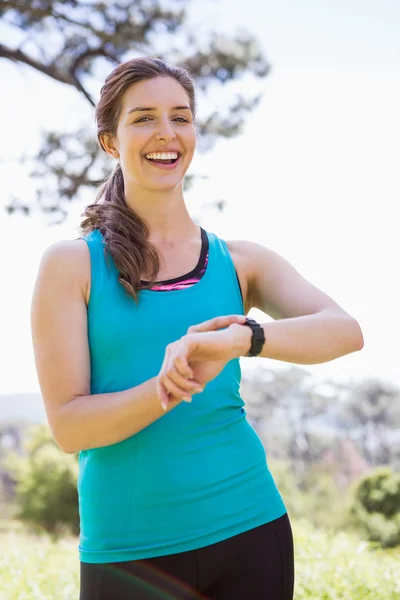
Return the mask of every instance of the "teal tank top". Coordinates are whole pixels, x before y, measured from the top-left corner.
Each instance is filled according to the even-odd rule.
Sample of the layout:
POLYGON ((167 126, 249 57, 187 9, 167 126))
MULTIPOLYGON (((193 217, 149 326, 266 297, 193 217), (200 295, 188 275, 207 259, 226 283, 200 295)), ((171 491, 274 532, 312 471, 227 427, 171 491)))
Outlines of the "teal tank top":
MULTIPOLYGON (((267 465, 265 450, 260 439, 246 417, 245 407, 239 391, 241 374, 239 359, 234 359, 189 403, 184 402, 141 431, 122 441, 108 446, 84 450, 79 453, 78 493, 80 520, 79 555, 83 563, 108 563, 141 559, 189 551, 213 544, 278 518, 287 511, 267 465)), ((184 289, 165 292, 140 290, 138 305, 126 292, 118 281, 118 272, 109 254, 105 258, 102 234, 96 229, 84 238, 89 247, 91 263, 91 290, 87 313, 91 369, 91 394, 110 393, 132 388, 157 375, 163 360, 165 347, 185 334, 190 326, 221 315, 245 313, 233 262, 225 242, 208 231, 209 257, 206 272, 198 283, 184 289)))

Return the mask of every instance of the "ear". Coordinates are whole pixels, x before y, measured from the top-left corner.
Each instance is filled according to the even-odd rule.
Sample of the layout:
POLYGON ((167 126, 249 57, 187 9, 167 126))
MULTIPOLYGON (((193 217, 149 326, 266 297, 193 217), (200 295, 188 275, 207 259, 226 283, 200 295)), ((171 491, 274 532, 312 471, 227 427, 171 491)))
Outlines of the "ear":
POLYGON ((116 140, 111 134, 103 133, 99 135, 99 141, 106 153, 117 159, 120 155, 117 147, 116 140))

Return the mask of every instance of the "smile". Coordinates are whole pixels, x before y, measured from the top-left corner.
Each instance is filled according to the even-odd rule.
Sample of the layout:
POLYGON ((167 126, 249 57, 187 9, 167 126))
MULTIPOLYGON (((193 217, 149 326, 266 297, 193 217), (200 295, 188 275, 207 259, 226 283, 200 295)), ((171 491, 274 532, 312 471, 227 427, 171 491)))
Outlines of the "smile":
POLYGON ((148 164, 156 168, 166 170, 171 170, 175 168, 180 162, 182 155, 179 153, 154 153, 149 155, 145 155, 144 158, 148 164))

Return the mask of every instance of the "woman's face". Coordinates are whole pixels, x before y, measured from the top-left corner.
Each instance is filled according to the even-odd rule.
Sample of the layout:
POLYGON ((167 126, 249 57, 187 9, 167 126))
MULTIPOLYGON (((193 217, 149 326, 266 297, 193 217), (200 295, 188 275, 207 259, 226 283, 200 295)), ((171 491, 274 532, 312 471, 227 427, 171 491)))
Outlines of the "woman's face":
POLYGON ((151 190, 171 190, 180 185, 193 157, 196 141, 196 133, 188 96, 185 90, 175 79, 168 77, 159 77, 130 85, 122 98, 122 107, 114 144, 117 150, 126 185, 132 184, 151 190))

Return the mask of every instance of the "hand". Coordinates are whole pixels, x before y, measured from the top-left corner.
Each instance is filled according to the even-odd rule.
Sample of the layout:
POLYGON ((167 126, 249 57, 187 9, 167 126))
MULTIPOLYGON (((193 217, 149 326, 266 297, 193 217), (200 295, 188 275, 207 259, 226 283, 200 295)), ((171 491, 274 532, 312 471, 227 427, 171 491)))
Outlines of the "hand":
POLYGON ((170 400, 180 400, 191 401, 192 394, 201 392, 205 384, 215 378, 223 369, 228 361, 240 355, 237 342, 250 346, 251 330, 241 326, 245 321, 245 317, 241 315, 233 315, 229 316, 218 317, 195 326, 190 327, 187 334, 167 347, 164 361, 157 379, 157 392, 162 405, 165 410, 170 400))

